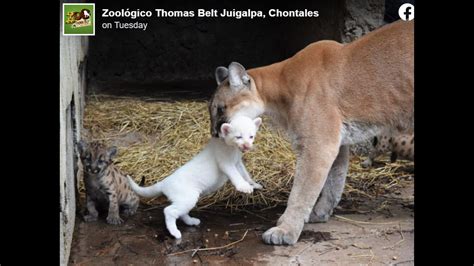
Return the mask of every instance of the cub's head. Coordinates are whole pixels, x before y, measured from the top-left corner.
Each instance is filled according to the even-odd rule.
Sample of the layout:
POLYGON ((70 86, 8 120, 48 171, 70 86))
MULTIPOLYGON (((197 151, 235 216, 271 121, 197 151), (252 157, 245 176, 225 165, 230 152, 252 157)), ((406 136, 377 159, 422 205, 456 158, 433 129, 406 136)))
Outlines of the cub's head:
POLYGON ((117 149, 115 146, 108 148, 104 145, 96 141, 89 143, 82 140, 77 145, 80 156, 82 162, 84 167, 84 171, 90 174, 98 175, 102 174, 107 167, 112 163, 112 158, 117 154, 117 149))
POLYGON ((222 124, 230 121, 235 115, 242 115, 254 118, 263 113, 263 103, 257 91, 255 82, 252 77, 248 75, 244 67, 240 64, 236 62, 232 62, 228 68, 222 66, 217 68, 215 72, 215 76, 218 87, 217 87, 216 91, 209 102, 209 110, 211 118, 211 133, 213 137, 218 137, 222 124))
POLYGON ((263 120, 260 117, 253 119, 243 116, 236 116, 228 123, 223 123, 221 126, 220 133, 224 140, 227 145, 232 146, 239 148, 242 152, 246 152, 252 149, 254 140, 257 132, 263 120))

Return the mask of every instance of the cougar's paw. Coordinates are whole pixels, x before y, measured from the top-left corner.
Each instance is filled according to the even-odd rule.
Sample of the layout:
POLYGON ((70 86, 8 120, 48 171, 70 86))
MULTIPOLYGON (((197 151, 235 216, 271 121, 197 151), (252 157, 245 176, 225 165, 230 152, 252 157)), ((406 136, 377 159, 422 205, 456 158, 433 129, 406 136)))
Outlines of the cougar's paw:
POLYGON ((295 232, 293 232, 277 226, 269 229, 262 236, 263 240, 266 244, 273 245, 292 245, 296 243, 299 235, 295 232))
POLYGON ((329 213, 325 213, 319 214, 315 212, 313 212, 310 214, 309 221, 307 222, 312 223, 323 223, 328 221, 330 217, 330 215, 329 213))

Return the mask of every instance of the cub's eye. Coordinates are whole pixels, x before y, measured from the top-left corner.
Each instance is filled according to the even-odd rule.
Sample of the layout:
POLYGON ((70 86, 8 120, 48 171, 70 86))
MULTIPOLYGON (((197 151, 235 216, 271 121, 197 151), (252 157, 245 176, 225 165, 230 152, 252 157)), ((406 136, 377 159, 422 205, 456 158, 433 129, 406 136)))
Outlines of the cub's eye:
POLYGON ((254 137, 255 136, 250 136, 250 139, 253 139, 254 137))
POLYGON ((236 139, 242 139, 242 136, 236 136, 236 139))
POLYGON ((105 163, 105 161, 101 159, 100 160, 99 158, 98 163, 101 164, 105 163))

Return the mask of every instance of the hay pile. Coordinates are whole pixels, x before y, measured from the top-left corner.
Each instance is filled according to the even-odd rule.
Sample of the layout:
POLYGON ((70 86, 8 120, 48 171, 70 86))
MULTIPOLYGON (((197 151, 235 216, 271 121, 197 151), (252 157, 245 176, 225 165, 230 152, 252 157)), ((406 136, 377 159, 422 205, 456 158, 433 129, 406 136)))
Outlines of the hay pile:
MULTIPOLYGON (((119 167, 138 181, 145 175, 147 186, 166 177, 197 154, 208 141, 210 137, 210 126, 208 110, 205 102, 186 101, 174 102, 145 101, 129 98, 90 97, 87 101, 84 117, 85 138, 92 140, 99 140, 118 147, 119 151, 115 161, 119 167)), ((286 203, 290 191, 295 170, 295 158, 290 146, 281 133, 269 128, 268 119, 264 117, 264 121, 255 141, 256 149, 245 155, 244 160, 248 170, 254 179, 266 188, 262 190, 256 190, 251 196, 236 191, 229 182, 221 190, 200 200, 198 205, 202 207, 217 205, 234 208, 249 205, 268 207, 286 203)), ((386 190, 393 190, 403 186, 403 178, 408 175, 397 170, 398 164, 392 164, 382 168, 369 170, 359 168, 359 158, 355 158, 352 164, 344 197, 363 196, 372 198, 386 190)))

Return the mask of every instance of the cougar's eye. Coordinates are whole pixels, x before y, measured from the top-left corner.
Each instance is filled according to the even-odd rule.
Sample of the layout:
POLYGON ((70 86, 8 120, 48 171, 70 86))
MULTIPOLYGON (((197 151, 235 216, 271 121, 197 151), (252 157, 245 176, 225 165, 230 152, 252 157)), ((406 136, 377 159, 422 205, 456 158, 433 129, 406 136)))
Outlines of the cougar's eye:
POLYGON ((219 115, 223 115, 226 108, 226 106, 218 106, 217 108, 217 112, 219 115))
POLYGON ((242 136, 236 136, 236 139, 242 139, 242 136))
POLYGON ((250 136, 250 139, 253 139, 254 137, 255 136, 250 136))

